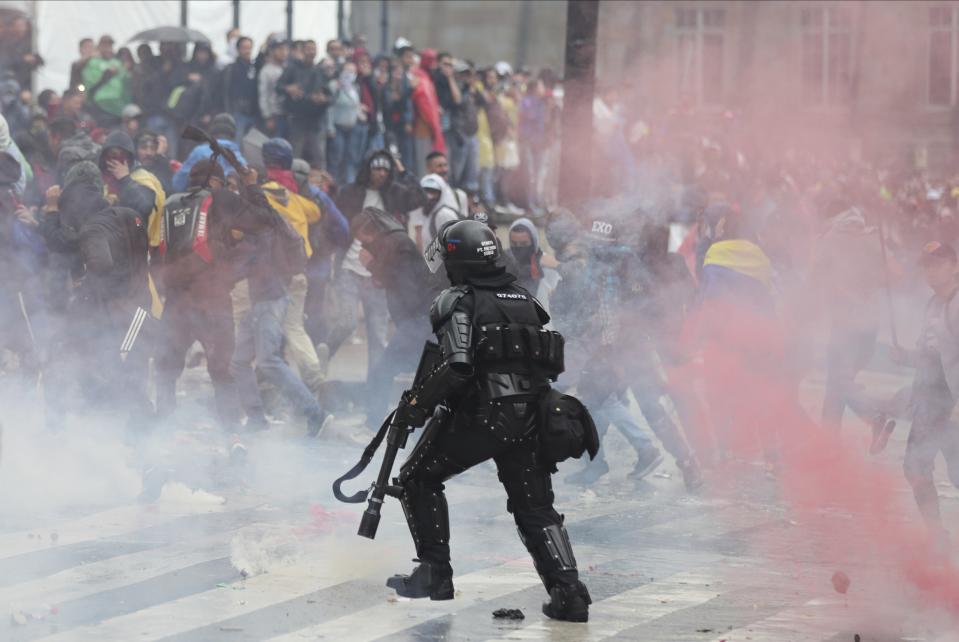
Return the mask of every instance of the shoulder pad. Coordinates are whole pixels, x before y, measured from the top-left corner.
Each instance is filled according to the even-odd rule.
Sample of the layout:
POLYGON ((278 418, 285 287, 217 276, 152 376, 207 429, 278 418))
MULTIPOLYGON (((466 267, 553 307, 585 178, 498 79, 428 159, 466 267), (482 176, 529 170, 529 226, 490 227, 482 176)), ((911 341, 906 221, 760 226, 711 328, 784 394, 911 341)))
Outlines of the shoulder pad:
POLYGON ((432 304, 430 312, 430 320, 433 327, 435 329, 450 317, 457 303, 470 292, 469 286, 455 286, 446 289, 435 298, 432 304))
POLYGON ((543 325, 547 324, 550 320, 550 316, 543 305, 537 300, 534 296, 530 295, 530 299, 532 300, 541 324, 543 325))

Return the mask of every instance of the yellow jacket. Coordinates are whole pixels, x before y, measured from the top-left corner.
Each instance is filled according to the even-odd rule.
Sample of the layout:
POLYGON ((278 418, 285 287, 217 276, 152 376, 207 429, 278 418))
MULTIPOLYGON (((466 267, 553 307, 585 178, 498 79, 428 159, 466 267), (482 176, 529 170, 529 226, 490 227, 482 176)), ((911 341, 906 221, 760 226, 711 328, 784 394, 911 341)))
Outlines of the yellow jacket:
MULTIPOLYGON (((154 206, 148 215, 147 230, 150 248, 155 248, 159 246, 161 238, 161 230, 163 214, 165 203, 165 193, 161 183, 152 173, 142 167, 138 167, 129 175, 132 180, 152 190, 155 195, 154 206)), ((151 276, 148 278, 151 297, 151 313, 157 319, 161 318, 164 307, 151 276)), ((104 194, 111 203, 116 201, 104 189, 104 194)))
POLYGON ((132 172, 130 176, 132 180, 152 190, 156 194, 155 198, 154 207, 149 214, 147 227, 150 247, 158 247, 160 243, 160 233, 165 202, 165 193, 159 180, 150 172, 143 168, 137 168, 132 172))
POLYGON ((318 206, 313 201, 298 194, 291 192, 275 181, 269 181, 262 186, 265 195, 271 206, 304 238, 307 257, 312 256, 312 250, 309 240, 308 228, 310 224, 316 223, 321 220, 321 212, 318 206))

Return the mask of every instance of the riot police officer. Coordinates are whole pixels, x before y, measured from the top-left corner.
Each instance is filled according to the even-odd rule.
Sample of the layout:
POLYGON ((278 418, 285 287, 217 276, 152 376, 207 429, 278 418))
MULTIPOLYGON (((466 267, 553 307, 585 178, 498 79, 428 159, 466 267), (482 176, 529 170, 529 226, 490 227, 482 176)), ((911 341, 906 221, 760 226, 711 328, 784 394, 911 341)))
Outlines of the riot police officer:
POLYGON ((542 611, 551 618, 580 622, 588 620, 589 593, 578 577, 577 566, 562 516, 554 509, 551 476, 557 461, 544 454, 542 432, 546 430, 540 404, 551 392, 550 384, 562 371, 562 335, 542 328, 550 320, 543 307, 502 267, 500 247, 492 230, 478 221, 466 220, 446 224, 426 252, 432 270, 444 265, 452 286, 441 293, 431 305, 431 322, 440 347, 440 359, 428 374, 418 377, 396 411, 397 420, 419 427, 439 407, 400 472, 401 500, 414 542, 419 563, 410 575, 397 575, 386 581, 400 596, 451 599, 454 593, 450 560, 448 509, 443 482, 492 457, 508 496, 507 509, 513 515, 522 539, 550 596, 542 611), (448 409, 448 420, 436 420, 448 409))

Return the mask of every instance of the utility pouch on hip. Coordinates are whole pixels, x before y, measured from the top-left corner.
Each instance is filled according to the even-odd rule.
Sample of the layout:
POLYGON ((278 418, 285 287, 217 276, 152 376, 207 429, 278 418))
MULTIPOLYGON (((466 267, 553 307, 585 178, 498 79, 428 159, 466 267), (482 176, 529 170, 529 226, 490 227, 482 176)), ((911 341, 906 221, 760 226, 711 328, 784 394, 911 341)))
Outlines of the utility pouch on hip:
POLYGON ((542 398, 540 409, 539 446, 539 454, 546 461, 558 463, 570 458, 579 458, 587 451, 592 460, 597 453, 599 446, 599 436, 594 423, 586 407, 576 398, 551 389, 542 398))

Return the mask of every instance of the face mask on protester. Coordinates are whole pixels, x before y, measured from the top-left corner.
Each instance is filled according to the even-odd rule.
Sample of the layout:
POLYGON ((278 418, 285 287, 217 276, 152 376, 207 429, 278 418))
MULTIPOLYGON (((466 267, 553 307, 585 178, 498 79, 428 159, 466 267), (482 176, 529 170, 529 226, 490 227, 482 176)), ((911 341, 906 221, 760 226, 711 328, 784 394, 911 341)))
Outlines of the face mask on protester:
POLYGON ((525 245, 523 246, 511 246, 511 251, 518 264, 522 266, 527 266, 533 258, 535 251, 533 245, 525 245))
POLYGON ((343 85, 351 85, 356 79, 356 73, 349 71, 343 71, 340 76, 340 80, 343 85))

